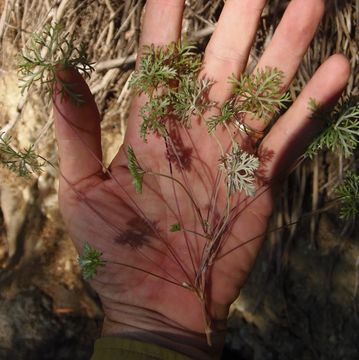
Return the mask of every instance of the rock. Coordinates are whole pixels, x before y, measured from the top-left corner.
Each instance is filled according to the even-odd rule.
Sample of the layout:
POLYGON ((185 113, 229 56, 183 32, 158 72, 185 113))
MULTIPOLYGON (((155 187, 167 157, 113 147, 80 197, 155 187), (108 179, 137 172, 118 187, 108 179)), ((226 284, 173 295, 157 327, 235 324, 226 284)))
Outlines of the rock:
POLYGON ((0 359, 33 360, 66 360, 71 359, 82 360, 89 359, 92 352, 93 344, 94 340, 98 335, 97 325, 95 320, 90 319, 83 317, 75 317, 55 314, 52 310, 53 306, 51 300, 37 289, 34 288, 26 291, 19 292, 16 297, 10 300, 0 298, 0 359))

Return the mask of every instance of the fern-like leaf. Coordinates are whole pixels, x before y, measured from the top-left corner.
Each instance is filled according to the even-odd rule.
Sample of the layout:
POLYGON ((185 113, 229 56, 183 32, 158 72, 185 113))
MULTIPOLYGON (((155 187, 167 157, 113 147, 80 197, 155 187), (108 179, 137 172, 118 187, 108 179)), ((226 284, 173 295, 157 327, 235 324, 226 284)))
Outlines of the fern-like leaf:
POLYGON ((16 150, 11 144, 12 138, 0 134, 0 162, 1 164, 21 177, 29 178, 32 173, 38 174, 41 173, 44 163, 43 159, 39 155, 34 152, 33 146, 31 146, 22 150, 16 150))
POLYGON ((210 79, 204 79, 198 80, 192 76, 185 76, 180 79, 179 85, 175 92, 172 95, 171 103, 175 117, 179 120, 184 127, 188 128, 191 126, 190 121, 193 116, 201 116, 204 112, 212 107, 214 103, 208 100, 206 95, 207 95, 213 83, 210 79))
POLYGON ((152 133, 165 137, 167 133, 165 125, 167 119, 169 115, 169 109, 171 102, 171 98, 161 95, 163 96, 157 96, 148 101, 141 107, 140 112, 143 121, 140 128, 140 134, 142 138, 146 141, 148 133, 152 133))
POLYGON ((133 183, 135 187, 137 193, 142 193, 142 185, 143 179, 145 172, 141 167, 138 162, 137 158, 132 147, 132 146, 129 145, 127 149, 128 157, 128 167, 133 179, 133 183))
POLYGON ((236 103, 236 99, 232 96, 230 99, 225 102, 224 103, 221 107, 220 109, 220 113, 218 115, 214 115, 210 117, 206 120, 206 125, 209 133, 212 134, 216 130, 217 126, 219 126, 229 122, 236 118, 241 113, 241 109, 240 108, 236 103))
POLYGON ((62 96, 67 95, 77 104, 83 104, 83 99, 81 95, 73 91, 71 84, 64 81, 57 76, 58 69, 74 68, 81 72, 85 77, 89 77, 94 68, 89 61, 83 44, 76 45, 76 35, 65 32, 63 26, 59 24, 49 25, 45 26, 44 31, 40 34, 33 34, 30 44, 20 56, 19 65, 19 76, 21 84, 22 94, 25 90, 29 90, 34 84, 38 84, 40 90, 44 90, 47 95, 53 97, 54 85, 56 81, 60 84, 59 90, 62 96))
MULTIPOLYGON (((353 105, 349 102, 336 109, 331 115, 328 115, 329 124, 308 148, 306 155, 310 158, 319 153, 320 151, 327 150, 338 153, 338 152, 342 153, 345 158, 351 157, 359 144, 359 103, 353 105)), ((317 119, 316 118, 315 114, 317 110, 314 108, 313 120, 317 119)))
POLYGON ((219 168, 222 171, 226 174, 226 180, 229 193, 231 195, 236 192, 240 191, 244 191, 247 196, 255 196, 255 173, 259 167, 260 163, 257 157, 242 150, 238 144, 234 143, 230 152, 226 154, 220 159, 219 168))
POLYGON ((337 187, 335 191, 337 195, 340 199, 339 200, 341 204, 340 214, 340 218, 344 220, 349 220, 353 219, 358 215, 359 211, 359 176, 351 172, 347 174, 346 178, 343 183, 337 187))
POLYGON ((230 77, 230 81, 233 86, 233 92, 237 95, 239 104, 242 111, 248 112, 267 123, 269 122, 272 116, 280 110, 287 108, 286 104, 290 101, 290 97, 289 93, 282 94, 283 90, 283 81, 284 73, 276 68, 265 67, 264 69, 258 69, 254 74, 244 74, 238 79, 234 76, 230 77))
POLYGON ((178 78, 189 75, 197 74, 201 66, 201 61, 200 56, 194 52, 194 46, 187 44, 182 44, 178 41, 165 46, 144 46, 139 68, 133 75, 130 82, 130 85, 136 94, 144 93, 150 96, 161 87, 172 87, 176 85, 178 78))
POLYGON ((101 260, 102 253, 92 247, 87 243, 85 243, 83 247, 83 253, 78 259, 79 264, 82 271, 83 277, 85 280, 89 280, 93 278, 97 273, 98 268, 101 266, 105 266, 105 261, 101 260))

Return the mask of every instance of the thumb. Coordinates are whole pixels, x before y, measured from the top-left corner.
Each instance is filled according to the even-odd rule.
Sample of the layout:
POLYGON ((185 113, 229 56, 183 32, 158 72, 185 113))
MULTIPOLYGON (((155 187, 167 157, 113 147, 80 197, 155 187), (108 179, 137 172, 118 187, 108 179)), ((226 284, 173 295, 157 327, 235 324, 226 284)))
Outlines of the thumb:
POLYGON ((57 80, 53 97, 55 132, 58 148, 61 177, 60 178, 60 185, 64 186, 75 185, 81 181, 101 172, 102 168, 101 132, 100 125, 100 116, 93 97, 86 83, 76 69, 64 69, 57 72, 57 80), (71 93, 80 98, 81 102, 75 102, 71 93), (65 86, 68 91, 63 91, 65 86))

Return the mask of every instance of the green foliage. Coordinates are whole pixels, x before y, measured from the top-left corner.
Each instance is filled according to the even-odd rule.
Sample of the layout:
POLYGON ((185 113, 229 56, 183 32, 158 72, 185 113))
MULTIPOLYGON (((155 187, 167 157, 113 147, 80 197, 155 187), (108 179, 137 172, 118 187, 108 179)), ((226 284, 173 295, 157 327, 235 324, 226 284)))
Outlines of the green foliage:
POLYGON ((146 61, 141 61, 140 67, 138 72, 135 72, 130 81, 130 86, 132 87, 136 94, 144 93, 150 96, 160 85, 169 84, 170 80, 176 79, 176 73, 175 69, 170 68, 169 66, 154 60, 156 56, 150 56, 153 54, 148 54, 148 57, 145 56, 141 59, 146 59, 146 61))
POLYGON ((33 35, 29 47, 20 55, 19 70, 22 92, 30 89, 36 82, 43 91, 51 97, 53 96, 54 86, 57 81, 60 86, 58 89, 62 96, 67 95, 77 104, 83 103, 82 96, 74 91, 72 84, 61 80, 57 75, 59 69, 73 68, 78 70, 85 76, 89 77, 92 70, 94 70, 86 55, 85 49, 83 44, 75 46, 75 35, 67 33, 60 24, 47 25, 42 33, 33 35))
MULTIPOLYGON (((194 47, 190 45, 182 45, 178 43, 172 43, 167 46, 157 47, 153 45, 145 47, 138 70, 132 76, 130 84, 136 94, 144 94, 148 95, 148 100, 140 111, 143 121, 140 132, 145 141, 147 136, 151 131, 164 137, 168 135, 166 131, 166 123, 168 119, 176 119, 179 125, 187 128, 191 127, 192 116, 201 116, 207 111, 216 106, 215 102, 209 100, 208 93, 213 83, 210 79, 198 79, 199 72, 202 66, 201 57, 194 52, 194 47)), ((263 70, 259 70, 253 75, 242 75, 239 80, 233 77, 230 80, 233 85, 235 96, 223 104, 219 115, 213 116, 206 120, 209 133, 213 133, 217 126, 232 121, 238 121, 238 116, 245 113, 249 113, 258 117, 267 122, 276 112, 285 107, 285 103, 289 100, 289 94, 281 95, 283 84, 283 72, 267 67, 263 70)))
POLYGON ((153 45, 144 47, 138 71, 135 72, 131 79, 130 85, 137 94, 146 93, 144 94, 150 95, 161 86, 169 86, 173 80, 175 83, 180 75, 191 73, 198 70, 199 63, 197 59, 198 57, 193 51, 194 47, 190 45, 182 45, 179 43, 172 43, 167 46, 160 47, 156 47, 153 45))
POLYGON ((349 220, 355 218, 359 212, 359 176, 351 172, 346 175, 347 176, 343 183, 336 188, 335 192, 340 198, 341 207, 340 214, 340 218, 344 220, 349 220))
POLYGON ((85 280, 89 280, 94 277, 97 273, 97 269, 101 266, 104 266, 106 262, 101 259, 102 253, 92 247, 87 243, 85 243, 83 247, 83 253, 78 259, 82 272, 83 276, 85 280))
MULTIPOLYGON (((310 158, 324 150, 329 150, 335 152, 340 152, 346 159, 352 156, 359 143, 359 103, 353 105, 350 101, 341 105, 330 114, 327 115, 328 125, 309 147, 306 153, 306 155, 310 158)), ((323 112, 320 112, 318 104, 312 102, 310 106, 312 106, 314 121, 318 116, 321 120, 323 112), (319 113, 319 116, 315 115, 319 113)))
POLYGON ((327 113, 324 110, 320 103, 317 102, 316 99, 310 97, 308 105, 308 109, 313 113, 312 118, 318 118, 323 119, 324 115, 326 118, 327 113))
POLYGON ((161 87, 168 87, 175 86, 178 79, 198 72, 201 66, 200 56, 194 52, 195 47, 191 45, 178 42, 161 47, 156 47, 153 45, 143 47, 143 54, 141 58, 138 71, 135 72, 131 78, 130 85, 136 94, 144 93, 150 96, 161 87))
POLYGON ((142 185, 143 179, 145 172, 141 167, 139 164, 135 154, 133 148, 129 145, 127 149, 128 157, 128 166, 131 176, 132 174, 133 179, 133 183, 135 187, 137 193, 142 193, 142 185))
POLYGON ((32 146, 28 147, 21 151, 17 151, 11 144, 12 137, 7 137, 0 133, 0 163, 7 168, 22 177, 28 178, 33 173, 39 174, 42 170, 42 167, 44 164, 41 157, 35 153, 32 146))
POLYGON ((177 232, 181 230, 181 227, 179 223, 174 223, 176 224, 172 224, 170 227, 170 232, 177 232))
POLYGON ((255 173, 259 167, 260 163, 257 157, 242 150, 237 143, 233 143, 232 148, 230 152, 221 157, 219 165, 219 169, 226 174, 227 186, 230 194, 240 191, 244 191, 247 196, 255 196, 255 173))
POLYGON ((166 136, 167 134, 165 123, 168 116, 168 109, 170 105, 170 99, 166 96, 158 96, 147 102, 140 108, 140 114, 143 120, 140 129, 140 134, 143 139, 147 141, 147 135, 151 132, 157 134, 161 136, 166 136))
POLYGON ((209 133, 213 133, 218 126, 226 123, 237 122, 246 114, 250 114, 258 118, 268 122, 273 115, 280 110, 286 108, 286 104, 290 99, 289 94, 281 94, 283 85, 282 82, 284 74, 278 70, 267 67, 263 70, 259 70, 253 74, 242 74, 239 79, 233 76, 229 80, 233 87, 234 95, 221 106, 219 115, 215 115, 211 117, 206 121, 209 133))
POLYGON ((269 122, 272 116, 280 110, 286 108, 286 103, 290 101, 290 97, 289 93, 282 94, 284 73, 276 68, 265 67, 264 69, 258 69, 254 74, 242 74, 238 80, 235 76, 230 77, 230 81, 233 86, 233 91, 237 98, 241 111, 250 113, 256 117, 266 122, 269 122))
MULTIPOLYGON (((309 108, 313 113, 312 117, 314 121, 318 120, 327 122, 327 126, 308 148, 306 155, 311 159, 321 151, 330 151, 341 154, 346 158, 353 156, 355 150, 359 144, 359 103, 354 103, 354 100, 341 101, 331 113, 326 111, 313 99, 310 99, 309 108)), ((340 218, 344 220, 349 220, 355 218, 359 211, 359 176, 351 172, 346 174, 345 181, 334 190, 339 197, 341 205, 340 218)))
POLYGON ((207 128, 209 133, 212 134, 216 130, 217 126, 222 125, 231 121, 240 113, 240 110, 236 104, 236 98, 232 97, 230 99, 225 102, 224 103, 221 107, 220 109, 220 113, 218 115, 214 115, 207 119, 206 122, 207 128))
POLYGON ((201 56, 195 53, 193 46, 179 43, 172 43, 167 46, 160 47, 150 46, 145 47, 143 55, 141 59, 139 68, 131 78, 130 85, 137 95, 143 93, 148 96, 148 101, 140 108, 140 113, 143 120, 140 131, 141 136, 145 141, 148 134, 152 132, 163 137, 167 137, 166 123, 169 118, 177 120, 180 125, 188 128, 191 127, 191 116, 200 116, 214 104, 207 99, 207 94, 212 84, 210 80, 206 79, 198 80, 198 74, 202 65, 201 60, 201 56))
POLYGON ((213 84, 213 82, 207 79, 198 80, 192 76, 187 76, 181 77, 177 91, 172 93, 171 99, 171 103, 173 107, 173 113, 183 126, 190 127, 190 120, 192 116, 200 116, 207 110, 213 106, 213 102, 208 101, 207 96, 206 96, 210 88, 213 84))
MULTIPOLYGON (((138 70, 134 74, 131 80, 131 86, 137 94, 147 94, 148 101, 141 107, 140 112, 143 121, 140 130, 141 137, 146 141, 148 133, 154 133, 163 137, 169 136, 167 129, 167 123, 169 119, 177 121, 178 125, 190 129, 193 116, 201 116, 216 106, 217 104, 209 100, 208 93, 214 82, 207 79, 199 79, 198 75, 202 65, 200 56, 195 53, 193 46, 172 43, 167 46, 157 47, 153 45, 145 47, 138 70)), ((277 69, 266 68, 251 75, 242 75, 239 79, 231 78, 235 95, 223 104, 219 114, 204 120, 209 133, 213 134, 217 126, 239 122, 240 117, 247 113, 254 115, 266 121, 278 111, 285 107, 285 103, 290 99, 288 94, 282 95, 283 87, 283 73, 277 69)), ((248 195, 255 195, 255 172, 259 166, 258 158, 241 150, 237 143, 233 143, 231 152, 221 157, 219 168, 226 173, 226 179, 230 195, 238 191, 243 191, 248 195)), ((144 172, 138 164, 132 148, 129 148, 129 167, 134 180, 135 187, 138 192, 143 191, 141 186, 144 172)))

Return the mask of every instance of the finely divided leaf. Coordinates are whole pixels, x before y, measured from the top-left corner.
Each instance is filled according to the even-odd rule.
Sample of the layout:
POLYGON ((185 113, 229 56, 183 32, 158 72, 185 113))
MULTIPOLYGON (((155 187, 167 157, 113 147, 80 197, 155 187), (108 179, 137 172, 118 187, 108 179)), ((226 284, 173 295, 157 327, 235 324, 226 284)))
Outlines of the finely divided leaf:
POLYGON ((130 85, 136 94, 146 93, 149 97, 160 88, 173 86, 179 78, 189 75, 197 74, 201 67, 201 57, 194 52, 195 47, 187 44, 182 44, 179 42, 174 42, 164 46, 159 46, 155 47, 154 45, 144 46, 143 50, 143 54, 140 61, 139 68, 133 75, 130 82, 130 85))
POLYGON ((83 276, 85 280, 89 280, 95 275, 96 275, 98 267, 103 266, 105 265, 105 261, 101 260, 102 253, 92 247, 87 243, 85 243, 83 247, 83 251, 82 255, 78 258, 78 261, 82 270, 83 276))
POLYGON ((248 112, 267 123, 268 123, 271 117, 281 109, 286 109, 286 103, 290 101, 290 97, 289 93, 283 93, 283 83, 284 73, 276 68, 266 67, 263 69, 258 69, 254 74, 242 74, 238 80, 234 75, 229 79, 233 86, 233 92, 237 97, 237 101, 242 111, 248 112))
MULTIPOLYGON (((348 103, 344 105, 338 110, 334 111, 332 115, 328 115, 329 120, 329 124, 323 131, 314 141, 309 147, 306 154, 310 159, 320 151, 327 150, 342 153, 345 158, 351 157, 359 144, 359 103, 352 105, 348 103)), ((317 117, 313 114, 313 122, 317 117)))
POLYGON ((52 98, 53 94, 55 81, 60 85, 59 89, 61 96, 68 95, 71 100, 77 104, 82 104, 84 100, 81 94, 74 92, 71 84, 64 82, 57 75, 58 68, 75 68, 88 78, 94 69, 89 61, 83 44, 76 45, 75 35, 65 32, 63 27, 59 24, 52 25, 48 24, 41 34, 33 34, 30 44, 20 56, 19 69, 19 75, 21 83, 22 93, 26 90, 30 89, 36 82, 40 89, 46 91, 44 92, 52 98))
POLYGON ((244 191, 247 196, 255 196, 255 172, 259 167, 260 163, 257 157, 242 150, 238 144, 234 143, 230 152, 224 155, 220 160, 219 169, 225 173, 228 190, 230 195, 239 191, 244 191))
POLYGON ((11 144, 12 138, 4 135, 5 134, 0 134, 0 163, 7 168, 12 171, 16 173, 21 177, 27 178, 33 173, 39 174, 42 170, 44 163, 39 155, 34 152, 33 146, 31 146, 22 150, 16 150, 11 144))
POLYGON ((359 211, 359 176, 353 173, 349 173, 343 183, 336 188, 335 192, 340 198, 339 200, 341 204, 340 215, 341 219, 347 220, 354 219, 358 215, 359 211))
POLYGON ((131 174, 133 178, 133 183, 135 187, 137 193, 142 193, 142 185, 143 179, 145 172, 141 167, 139 164, 135 154, 133 148, 129 145, 127 149, 128 157, 128 167, 131 174))

